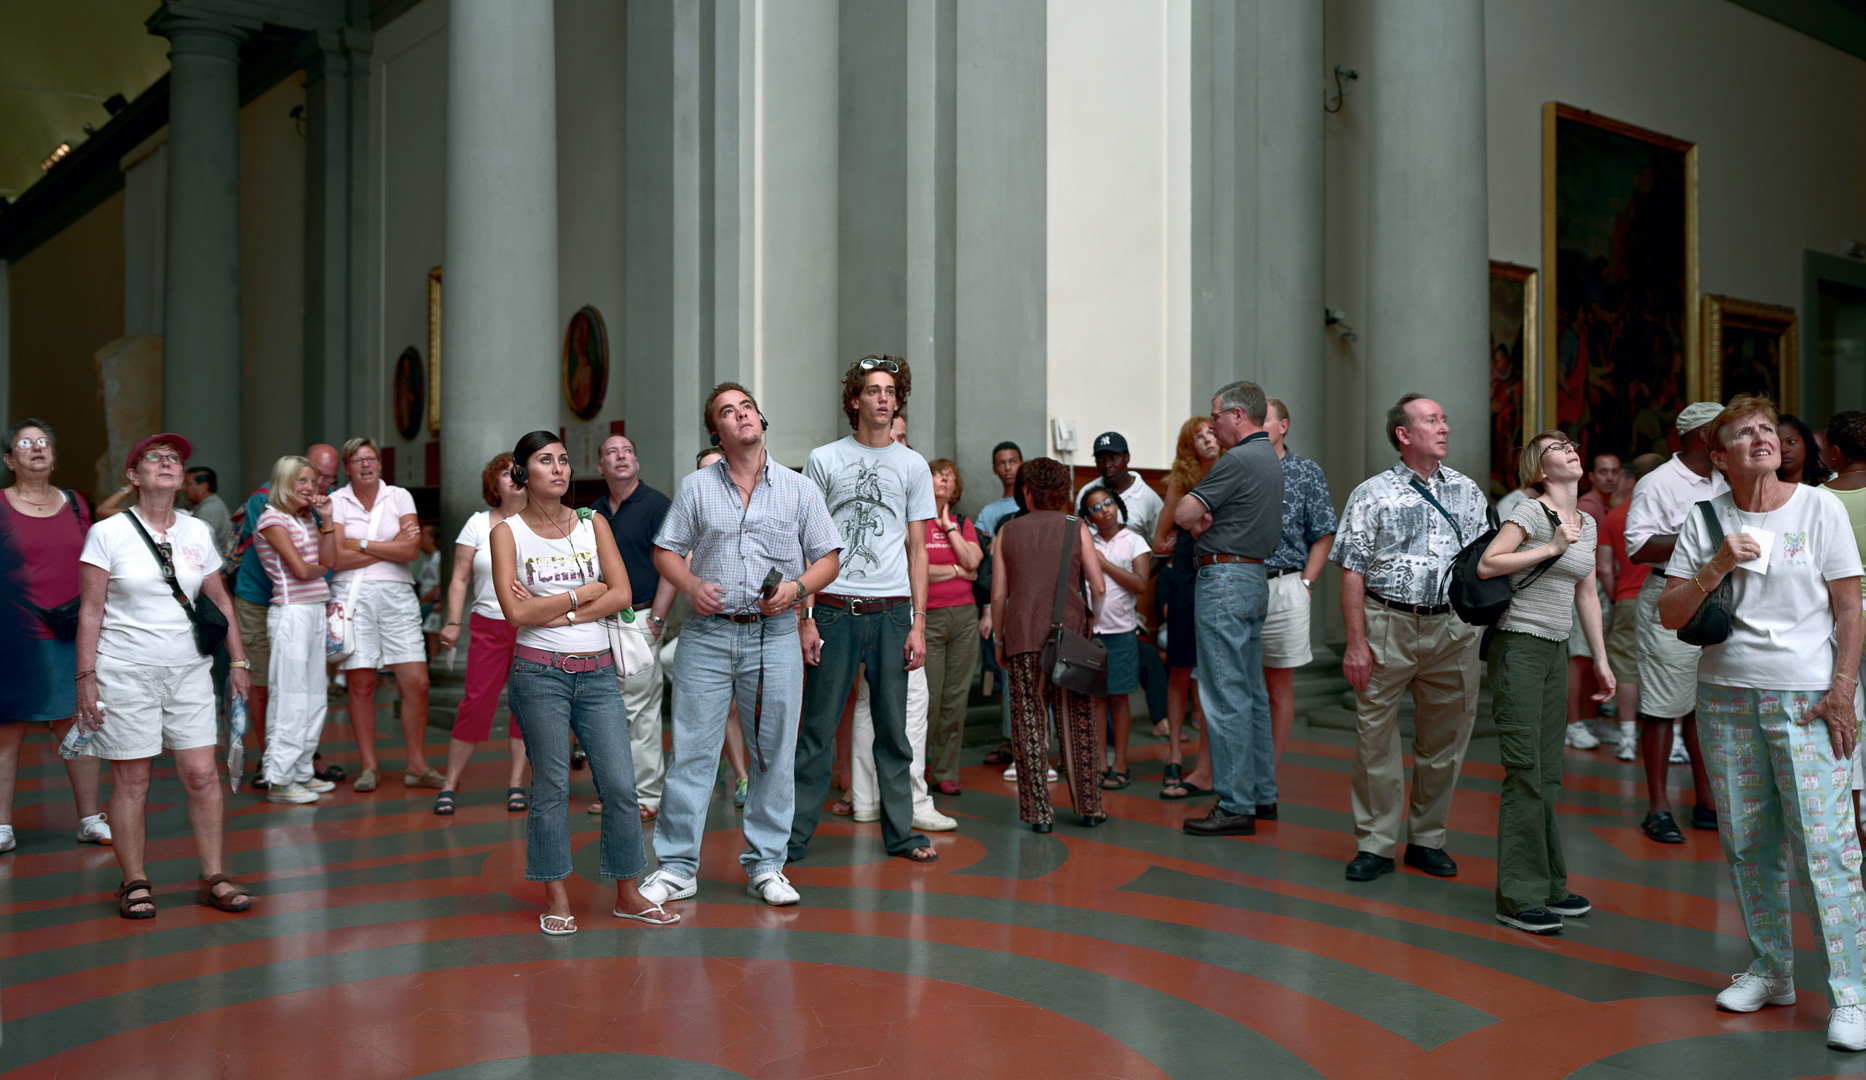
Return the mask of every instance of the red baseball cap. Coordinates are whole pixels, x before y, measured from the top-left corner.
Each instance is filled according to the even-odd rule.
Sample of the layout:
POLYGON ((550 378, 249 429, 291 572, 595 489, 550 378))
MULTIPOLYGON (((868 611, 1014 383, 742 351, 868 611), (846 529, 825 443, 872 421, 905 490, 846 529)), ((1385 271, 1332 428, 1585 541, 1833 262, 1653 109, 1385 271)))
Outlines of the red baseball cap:
POLYGON ((192 454, 192 445, 186 438, 174 433, 161 433, 147 436, 137 442, 131 447, 126 462, 126 471, 134 471, 136 464, 146 450, 153 445, 160 443, 170 444, 178 451, 184 465, 192 454))

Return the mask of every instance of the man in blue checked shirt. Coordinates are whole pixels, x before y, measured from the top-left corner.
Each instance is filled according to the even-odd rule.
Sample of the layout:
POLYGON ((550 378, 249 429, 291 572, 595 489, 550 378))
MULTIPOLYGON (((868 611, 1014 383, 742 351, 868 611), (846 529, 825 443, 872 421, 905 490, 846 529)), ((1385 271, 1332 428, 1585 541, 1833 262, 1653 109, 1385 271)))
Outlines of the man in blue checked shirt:
POLYGON ((704 424, 726 457, 684 479, 655 539, 654 564, 662 578, 688 597, 692 609, 673 663, 673 750, 653 843, 660 866, 639 885, 643 896, 656 905, 695 896, 702 836, 729 703, 736 697, 746 744, 755 755, 742 822, 747 849, 741 855, 750 894, 772 905, 795 904, 800 897, 783 873, 795 806, 793 771, 803 690, 803 666, 794 605, 836 579, 841 541, 818 486, 769 459, 764 444, 765 421, 749 393, 736 383, 722 383, 710 393, 703 410, 704 424), (775 570, 778 581, 767 591, 764 581, 775 570))

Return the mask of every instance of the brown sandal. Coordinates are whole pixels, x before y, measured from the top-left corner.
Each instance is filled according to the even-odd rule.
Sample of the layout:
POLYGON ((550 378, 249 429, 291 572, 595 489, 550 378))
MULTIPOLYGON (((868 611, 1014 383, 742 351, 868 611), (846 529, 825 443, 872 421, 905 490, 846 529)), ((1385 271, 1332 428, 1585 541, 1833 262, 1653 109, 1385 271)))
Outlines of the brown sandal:
POLYGON ((844 799, 838 801, 831 806, 831 813, 836 816, 843 817, 847 817, 852 816, 855 812, 855 808, 851 799, 844 799))
POLYGON ((122 918, 136 920, 154 918, 157 913, 151 883, 143 878, 122 883, 116 893, 119 909, 119 913, 122 918), (141 898, 129 898, 128 893, 141 890, 148 894, 141 898))
POLYGON ((245 913, 251 909, 251 894, 237 884, 232 882, 226 874, 218 874, 202 880, 200 889, 196 897, 196 903, 230 913, 245 913), (232 892, 218 895, 213 892, 215 885, 226 883, 232 886, 232 892), (244 898, 247 903, 236 906, 235 902, 244 898))

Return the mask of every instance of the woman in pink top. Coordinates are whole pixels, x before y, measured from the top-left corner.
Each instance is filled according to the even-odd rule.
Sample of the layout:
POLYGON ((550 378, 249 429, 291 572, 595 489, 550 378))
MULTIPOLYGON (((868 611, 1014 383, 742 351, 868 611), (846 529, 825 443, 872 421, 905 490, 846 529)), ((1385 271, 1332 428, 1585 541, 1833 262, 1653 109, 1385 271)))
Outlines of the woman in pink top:
POLYGON ((268 802, 311 803, 336 785, 313 777, 313 760, 327 713, 326 652, 328 586, 325 575, 336 559, 335 525, 328 520, 329 500, 320 491, 318 470, 303 456, 284 456, 273 467, 266 506, 255 526, 254 550, 271 581, 273 590, 266 621, 271 648, 268 676, 271 693, 263 771, 268 783, 268 802))
POLYGON ((930 712, 926 755, 929 777, 942 794, 959 795, 958 764, 967 704, 978 655, 978 613, 972 590, 983 555, 973 522, 952 511, 964 488, 955 462, 943 458, 930 462, 937 512, 927 523, 928 594, 926 675, 928 682, 930 712))

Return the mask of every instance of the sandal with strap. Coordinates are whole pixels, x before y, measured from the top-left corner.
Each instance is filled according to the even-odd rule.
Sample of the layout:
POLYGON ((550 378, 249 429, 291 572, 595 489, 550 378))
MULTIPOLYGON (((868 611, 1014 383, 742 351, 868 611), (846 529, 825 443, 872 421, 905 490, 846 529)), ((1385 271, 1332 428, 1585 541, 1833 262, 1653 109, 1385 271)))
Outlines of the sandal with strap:
POLYGON ((1649 838, 1657 842, 1669 844, 1681 844, 1685 842, 1684 836, 1670 813, 1662 811, 1648 814, 1642 822, 1641 827, 1649 838))
POLYGON ((653 905, 641 911, 633 913, 623 911, 619 908, 611 910, 616 918, 641 922, 653 926, 668 926, 680 922, 681 916, 677 913, 666 912, 660 905, 653 905))
POLYGON ((931 864, 939 861, 939 853, 930 846, 923 845, 909 850, 900 856, 908 861, 920 864, 931 864))
POLYGON ((433 807, 433 813, 438 816, 452 816, 456 810, 456 802, 455 793, 450 790, 443 790, 437 795, 433 807))
POLYGON ((523 788, 514 787, 508 789, 508 797, 506 806, 508 811, 515 813, 528 811, 529 805, 527 794, 523 788))
POLYGON ((157 913, 151 883, 143 878, 122 883, 116 893, 120 916, 125 919, 137 920, 154 918, 157 913), (133 898, 127 894, 140 890, 145 893, 145 897, 133 898))
POLYGON ((997 748, 989 752, 984 759, 984 764, 998 766, 1011 764, 1014 760, 1014 755, 1010 743, 1006 740, 997 748))
POLYGON ((1105 790, 1118 790, 1126 788, 1131 782, 1131 775, 1129 771, 1119 771, 1109 768, 1101 774, 1101 787, 1105 790))
POLYGON ((848 799, 842 799, 831 805, 831 813, 836 816, 843 817, 848 817, 854 815, 855 809, 852 800, 848 799))
POLYGON ((252 895, 233 881, 225 874, 217 874, 202 880, 201 887, 196 897, 196 903, 230 913, 244 913, 251 910, 252 895), (229 892, 224 894, 214 894, 214 887, 223 883, 227 884, 231 887, 229 892), (242 900, 246 903, 236 903, 242 900))
POLYGON ((578 929, 574 916, 561 916, 542 914, 540 918, 540 929, 547 936, 567 936, 575 934, 578 929), (556 929, 551 925, 556 923, 556 929))

